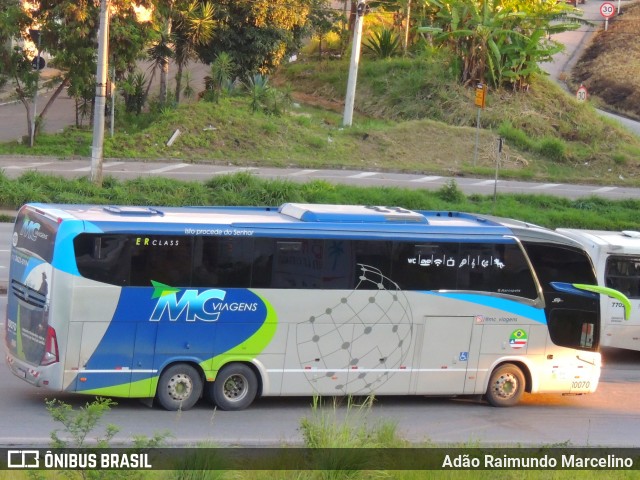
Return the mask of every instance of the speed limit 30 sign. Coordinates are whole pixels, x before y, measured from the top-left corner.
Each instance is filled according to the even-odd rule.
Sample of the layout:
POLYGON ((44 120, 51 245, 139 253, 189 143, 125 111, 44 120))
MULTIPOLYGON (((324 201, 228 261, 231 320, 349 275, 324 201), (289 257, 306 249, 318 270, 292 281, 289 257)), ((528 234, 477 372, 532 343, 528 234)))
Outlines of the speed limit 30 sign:
POLYGON ((579 102, 583 102, 587 100, 588 96, 587 88, 582 85, 581 84, 576 93, 576 98, 579 102))
POLYGON ((615 13, 615 8, 613 4, 609 2, 605 2, 601 4, 600 8, 600 12, 602 16, 606 19, 613 17, 615 13))

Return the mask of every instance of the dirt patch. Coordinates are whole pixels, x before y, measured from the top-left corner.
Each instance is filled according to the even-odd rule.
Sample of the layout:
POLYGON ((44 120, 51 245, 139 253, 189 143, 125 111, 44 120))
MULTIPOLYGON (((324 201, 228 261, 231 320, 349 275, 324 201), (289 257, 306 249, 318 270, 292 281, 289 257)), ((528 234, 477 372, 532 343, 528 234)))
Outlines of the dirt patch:
POLYGON ((590 96, 598 98, 613 110, 639 120, 640 117, 640 1, 624 6, 622 15, 615 17, 611 20, 607 31, 598 32, 572 71, 571 82, 577 85, 582 84, 588 89, 590 96))
POLYGON ((295 101, 302 104, 320 108, 336 112, 337 113, 342 113, 344 109, 344 104, 341 102, 335 101, 311 94, 300 92, 293 92, 292 96, 295 101))

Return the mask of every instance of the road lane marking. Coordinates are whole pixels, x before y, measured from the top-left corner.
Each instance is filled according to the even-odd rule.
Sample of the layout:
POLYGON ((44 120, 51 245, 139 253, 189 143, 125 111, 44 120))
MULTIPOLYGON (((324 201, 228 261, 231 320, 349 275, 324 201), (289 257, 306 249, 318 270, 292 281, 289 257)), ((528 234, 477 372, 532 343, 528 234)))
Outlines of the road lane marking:
POLYGON ((163 167, 155 169, 149 171, 149 173, 163 173, 178 169, 184 168, 189 166, 189 164, 181 163, 180 164, 170 165, 163 167))
POLYGON ((54 163, 55 162, 34 162, 36 163, 32 163, 21 165, 9 165, 2 168, 9 169, 29 169, 37 167, 39 167, 47 165, 54 163))
POLYGON ((307 175, 313 173, 318 172, 318 170, 310 169, 305 169, 307 170, 302 170, 291 174, 288 176, 298 176, 307 175))
POLYGON ((410 180, 410 182, 421 183, 431 182, 434 181, 438 180, 442 178, 441 176, 425 176, 423 177, 410 180))
POLYGON ((618 188, 619 187, 603 187, 601 188, 596 189, 591 193, 602 193, 609 192, 618 188))
POLYGON ((547 189, 554 188, 562 185, 560 184, 556 184, 551 183, 547 184, 543 184, 532 187, 532 189, 547 189))
POLYGON ((348 178, 365 178, 377 175, 380 174, 377 172, 364 172, 357 174, 348 176, 348 178))
MULTIPOLYGON (((483 181, 471 184, 473 186, 477 186, 490 185, 495 183, 497 181, 495 180, 485 180, 483 181)), ((497 180, 498 183, 502 182, 500 181, 502 180, 497 180)))

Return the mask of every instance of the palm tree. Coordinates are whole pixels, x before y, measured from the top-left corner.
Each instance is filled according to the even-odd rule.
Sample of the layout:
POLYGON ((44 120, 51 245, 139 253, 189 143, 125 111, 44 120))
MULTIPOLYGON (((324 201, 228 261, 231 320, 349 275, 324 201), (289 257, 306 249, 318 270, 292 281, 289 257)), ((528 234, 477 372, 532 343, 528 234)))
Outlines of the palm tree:
POLYGON ((156 32, 158 37, 155 43, 147 50, 147 54, 152 63, 151 68, 151 76, 147 88, 146 96, 148 96, 148 91, 155 76, 156 70, 160 70, 160 91, 159 95, 161 103, 165 103, 167 95, 167 82, 169 66, 169 61, 173 56, 171 28, 171 22, 167 19, 163 24, 160 30, 156 32))
POLYGON ((207 44, 212 39, 215 25, 213 4, 206 2, 201 3, 194 0, 188 4, 184 10, 180 10, 176 11, 174 37, 174 58, 177 66, 175 99, 178 103, 180 99, 182 75, 184 68, 195 55, 196 46, 207 44))

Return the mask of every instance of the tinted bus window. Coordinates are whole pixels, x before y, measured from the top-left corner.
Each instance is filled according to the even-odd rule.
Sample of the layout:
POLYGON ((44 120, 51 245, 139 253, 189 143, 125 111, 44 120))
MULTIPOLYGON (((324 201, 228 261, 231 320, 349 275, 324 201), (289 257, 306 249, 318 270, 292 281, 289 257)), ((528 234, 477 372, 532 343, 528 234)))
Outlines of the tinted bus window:
POLYGON ((537 298, 537 291, 534 278, 522 251, 517 244, 469 243, 443 243, 421 244, 395 243, 393 257, 393 279, 397 281, 402 289, 413 290, 465 290, 491 292, 513 295, 533 299, 537 298))
POLYGON ((457 288, 457 282, 459 247, 459 243, 437 243, 429 244, 395 243, 392 258, 393 279, 397 281, 402 290, 452 290, 457 288))
POLYGON ((519 245, 515 244, 469 244, 461 243, 461 259, 458 278, 458 289, 480 290, 522 297, 532 300, 538 298, 538 290, 530 267, 519 245))
POLYGON ((133 242, 131 237, 124 235, 99 235, 85 234, 74 238, 74 245, 77 267, 82 276, 98 281, 110 284, 124 286, 130 285, 131 267, 131 246, 133 242))
POLYGON ((273 261, 273 275, 271 283, 271 288, 307 288, 330 289, 344 289, 353 288, 354 264, 353 242, 339 239, 317 239, 277 239, 274 244, 275 249, 273 261))
POLYGON ((605 271, 605 278, 606 286, 620 291, 630 298, 636 299, 640 297, 640 257, 620 256, 610 256, 607 260, 605 271))
POLYGON ((193 286, 205 287, 247 288, 251 286, 251 277, 254 254, 253 239, 245 237, 236 238, 230 237, 197 237, 195 243, 193 262, 193 286))
POLYGON ((132 242, 131 249, 131 286, 151 286, 153 281, 176 287, 191 286, 192 258, 192 238, 183 236, 148 235, 149 236, 132 236, 129 241, 132 242))
POLYGON ((393 242, 387 241, 359 241, 352 241, 352 249, 354 260, 353 284, 355 289, 364 290, 377 290, 381 288, 392 290, 396 289, 396 279, 392 278, 392 271, 391 267, 393 246, 393 242))
POLYGON ((118 286, 151 286, 153 281, 172 286, 190 286, 192 266, 192 239, 188 237, 153 235, 146 236, 107 234, 83 234, 73 239, 77 266, 81 275, 90 279, 118 286))
POLYGON ((538 291, 523 253, 517 244, 441 242, 426 243, 306 238, 281 239, 260 237, 213 237, 109 235, 82 234, 74 240, 78 268, 82 276, 118 286, 150 286, 152 280, 172 286, 296 289, 302 288, 337 289, 468 290, 500 293, 535 299, 538 291))
POLYGON ((582 251, 568 247, 560 246, 555 244, 533 243, 523 243, 544 291, 548 291, 553 290, 549 283, 554 282, 581 283, 595 285, 597 282, 592 265, 587 255, 582 251))

